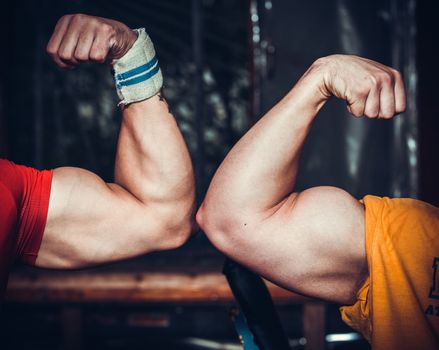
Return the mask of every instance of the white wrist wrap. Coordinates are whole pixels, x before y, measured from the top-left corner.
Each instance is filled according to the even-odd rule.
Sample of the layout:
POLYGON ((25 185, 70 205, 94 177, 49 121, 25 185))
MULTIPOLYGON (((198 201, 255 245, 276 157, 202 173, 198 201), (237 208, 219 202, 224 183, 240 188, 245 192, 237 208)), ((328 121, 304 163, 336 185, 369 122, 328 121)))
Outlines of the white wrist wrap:
POLYGON ((114 76, 116 85, 117 93, 121 101, 119 104, 126 105, 133 102, 144 100, 153 96, 160 91, 163 84, 163 80, 160 68, 156 56, 153 44, 146 32, 144 28, 136 29, 135 30, 139 36, 128 52, 121 58, 113 61, 114 76))

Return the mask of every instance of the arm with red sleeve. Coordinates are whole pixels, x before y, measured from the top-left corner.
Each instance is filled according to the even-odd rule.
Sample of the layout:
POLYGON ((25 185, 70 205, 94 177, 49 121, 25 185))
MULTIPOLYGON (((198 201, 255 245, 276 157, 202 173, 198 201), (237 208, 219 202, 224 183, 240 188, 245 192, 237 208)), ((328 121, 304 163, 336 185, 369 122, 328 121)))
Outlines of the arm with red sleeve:
MULTIPOLYGON (((54 170, 46 225, 36 264, 38 266, 56 268, 71 268, 82 267, 129 258, 150 252, 175 248, 183 244, 191 234, 194 208, 194 178, 190 156, 175 119, 161 93, 156 93, 151 97, 122 105, 122 120, 116 155, 114 183, 106 183, 97 175, 84 169, 65 167, 54 170)), ((123 23, 108 19, 78 14, 65 16, 60 19, 46 48, 54 61, 63 68, 75 66, 83 62, 113 62, 125 56, 139 37, 123 23)))
MULTIPOLYGON (((94 173, 80 168, 64 167, 42 172, 5 163, 11 174, 5 188, 14 199, 16 215, 15 221, 19 227, 13 242, 7 245, 9 254, 11 249, 28 263, 41 267, 58 268, 79 268, 129 258, 150 252, 176 248, 187 240, 192 230, 194 206, 194 178, 190 156, 175 119, 159 92, 148 98, 123 104, 122 109, 122 120, 116 155, 114 183, 107 183, 94 173), (17 180, 18 184, 14 185, 10 178, 17 180)), ((62 68, 70 68, 82 62, 109 62, 120 59, 126 54, 137 40, 137 35, 123 23, 103 18, 84 15, 67 15, 60 19, 50 40, 47 49, 54 61, 62 68)))

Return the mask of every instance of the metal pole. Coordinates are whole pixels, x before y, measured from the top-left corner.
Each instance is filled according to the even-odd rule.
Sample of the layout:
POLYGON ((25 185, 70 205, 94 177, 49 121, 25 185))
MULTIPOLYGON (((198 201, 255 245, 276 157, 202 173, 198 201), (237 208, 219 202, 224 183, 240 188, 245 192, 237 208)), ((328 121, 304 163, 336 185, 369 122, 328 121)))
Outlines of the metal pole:
POLYGON ((36 42, 34 54, 35 64, 33 79, 33 89, 34 111, 34 143, 33 166, 41 168, 43 164, 43 105, 42 101, 43 95, 42 91, 43 87, 42 76, 42 56, 44 48, 42 28, 41 18, 45 18, 38 15, 40 12, 41 4, 36 6, 35 10, 37 14, 35 18, 36 42))
POLYGON ((406 83, 407 107, 403 117, 394 119, 393 124, 392 191, 393 197, 408 197, 417 198, 419 194, 419 147, 418 124, 417 89, 416 48, 416 22, 415 18, 416 6, 416 0, 403 1, 399 0, 392 0, 391 5, 393 35, 392 46, 392 65, 402 72, 406 83))
POLYGON ((193 51, 193 56, 195 67, 195 113, 197 144, 197 148, 195 156, 195 172, 197 184, 197 199, 199 205, 206 189, 205 168, 205 161, 204 122, 204 100, 203 77, 203 65, 204 61, 203 52, 203 30, 201 0, 192 0, 192 29, 193 51))
POLYGON ((250 0, 249 6, 250 16, 250 45, 252 53, 251 68, 251 99, 250 108, 251 124, 254 124, 257 120, 261 111, 261 64, 262 60, 261 43, 261 36, 260 19, 258 5, 258 0, 250 0))

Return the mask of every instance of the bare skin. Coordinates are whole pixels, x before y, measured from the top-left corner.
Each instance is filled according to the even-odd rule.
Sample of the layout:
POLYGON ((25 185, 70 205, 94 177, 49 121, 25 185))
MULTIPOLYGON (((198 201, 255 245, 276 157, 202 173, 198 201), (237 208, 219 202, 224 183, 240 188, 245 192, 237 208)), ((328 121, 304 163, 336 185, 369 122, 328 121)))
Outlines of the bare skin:
MULTIPOLYGON (((190 157, 182 136, 165 100, 158 94, 149 99, 131 104, 122 109, 123 118, 119 136, 115 166, 115 183, 106 183, 95 174, 83 169, 66 167, 54 169, 47 222, 36 265, 41 267, 60 268, 76 268, 105 263, 128 258, 154 251, 176 248, 184 243, 190 235, 193 221, 194 203, 194 178, 190 157)), ((109 62, 124 55, 136 40, 136 34, 121 22, 83 15, 68 15, 60 19, 48 44, 47 51, 57 65, 63 68, 71 68, 82 62, 109 62)))
POLYGON ((309 296, 345 304, 352 303, 362 282, 368 274, 365 251, 364 206, 347 192, 334 187, 315 187, 299 193, 294 191, 301 150, 313 122, 322 106, 332 96, 345 100, 349 111, 356 116, 387 119, 405 110, 405 93, 402 78, 396 70, 366 59, 354 56, 333 55, 317 60, 308 70, 290 92, 259 121, 232 149, 214 176, 204 201, 197 214, 197 221, 214 245, 227 255, 268 279, 286 288, 309 296))

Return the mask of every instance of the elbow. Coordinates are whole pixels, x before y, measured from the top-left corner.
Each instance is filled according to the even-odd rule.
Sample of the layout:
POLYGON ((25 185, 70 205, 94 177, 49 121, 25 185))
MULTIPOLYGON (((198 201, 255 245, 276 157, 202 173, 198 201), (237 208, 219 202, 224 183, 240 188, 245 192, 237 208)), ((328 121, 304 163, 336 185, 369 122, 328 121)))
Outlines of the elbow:
POLYGON ((213 236, 216 231, 215 222, 216 221, 212 220, 211 213, 207 207, 204 203, 202 203, 196 214, 196 223, 201 230, 205 233, 207 237, 213 236))
POLYGON ((220 251, 228 256, 233 255, 233 250, 236 249, 238 244, 243 245, 242 239, 246 236, 239 234, 239 231, 237 221, 232 215, 228 215, 227 212, 217 207, 208 205, 205 201, 199 209, 196 215, 196 223, 205 234, 213 245, 220 251))
POLYGON ((184 245, 189 239, 194 231, 195 224, 194 215, 194 210, 192 204, 185 209, 185 205, 179 205, 171 206, 162 213, 160 221, 160 236, 157 250, 169 250, 176 249, 184 245))
POLYGON ((188 218, 175 222, 175 220, 171 220, 171 222, 166 229, 167 233, 167 237, 163 243, 165 243, 161 250, 171 250, 179 248, 185 244, 189 239, 194 231, 193 228, 194 227, 193 222, 195 221, 188 218))

